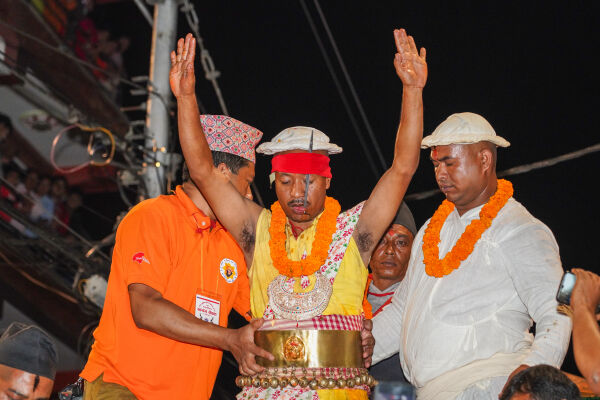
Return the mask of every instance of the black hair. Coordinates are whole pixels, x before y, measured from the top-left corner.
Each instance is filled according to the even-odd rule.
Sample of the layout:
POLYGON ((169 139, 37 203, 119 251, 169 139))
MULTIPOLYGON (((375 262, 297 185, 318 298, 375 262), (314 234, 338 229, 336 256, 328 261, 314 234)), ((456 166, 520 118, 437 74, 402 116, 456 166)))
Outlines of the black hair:
POLYGON ((10 133, 11 131, 12 133, 13 127, 10 117, 0 113, 0 124, 2 124, 8 127, 10 133))
MULTIPOLYGON (((240 169, 249 165, 250 161, 242 157, 232 154, 224 152, 216 151, 211 151, 214 165, 216 167, 222 163, 226 165, 229 170, 233 173, 237 175, 240 169)), ((185 182, 190 180, 190 176, 188 168, 186 163, 184 162, 182 170, 182 181, 185 182)))
POLYGON ((576 384, 558 369, 549 365, 537 365, 519 372, 511 379, 500 400, 509 400, 516 394, 530 394, 532 400, 576 400, 580 399, 580 392, 576 384))
POLYGON ((67 191, 67 196, 74 195, 78 195, 83 198, 83 193, 81 189, 77 187, 69 187, 67 191))

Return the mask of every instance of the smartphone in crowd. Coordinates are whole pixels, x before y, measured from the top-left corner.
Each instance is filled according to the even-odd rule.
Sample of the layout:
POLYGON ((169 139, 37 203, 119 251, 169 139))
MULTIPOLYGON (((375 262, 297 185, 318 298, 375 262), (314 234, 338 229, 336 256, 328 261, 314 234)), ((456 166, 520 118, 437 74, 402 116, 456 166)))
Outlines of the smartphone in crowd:
MULTIPOLYGON (((576 280, 576 275, 569 271, 566 271, 563 275, 562 279, 560 283, 556 297, 556 300, 561 304, 570 305, 570 300, 573 288, 574 288, 576 280)), ((598 304, 596 308, 596 314, 600 313, 600 304, 598 304)))
POLYGON ((384 381, 378 383, 374 390, 373 400, 416 400, 416 393, 414 387, 409 384, 405 382, 389 381, 384 381))

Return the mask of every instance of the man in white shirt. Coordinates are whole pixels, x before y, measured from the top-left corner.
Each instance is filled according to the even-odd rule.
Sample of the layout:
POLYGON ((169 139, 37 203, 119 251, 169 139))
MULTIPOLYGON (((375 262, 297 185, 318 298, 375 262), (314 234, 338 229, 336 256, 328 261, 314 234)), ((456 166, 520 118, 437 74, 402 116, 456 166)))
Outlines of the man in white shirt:
POLYGON ((513 188, 510 182, 496 178, 496 146, 507 147, 509 143, 497 135, 489 123, 481 116, 471 113, 453 114, 422 142, 422 148, 430 148, 437 182, 446 199, 433 216, 419 231, 414 241, 407 274, 395 294, 392 303, 374 318, 373 332, 376 342, 373 359, 375 363, 399 351, 401 366, 408 380, 417 387, 419 400, 440 399, 497 399, 509 377, 529 366, 541 364, 561 365, 568 347, 571 325, 569 318, 558 313, 554 297, 563 272, 557 244, 550 230, 512 197, 513 188), (536 322, 536 336, 529 333, 532 322, 536 322))

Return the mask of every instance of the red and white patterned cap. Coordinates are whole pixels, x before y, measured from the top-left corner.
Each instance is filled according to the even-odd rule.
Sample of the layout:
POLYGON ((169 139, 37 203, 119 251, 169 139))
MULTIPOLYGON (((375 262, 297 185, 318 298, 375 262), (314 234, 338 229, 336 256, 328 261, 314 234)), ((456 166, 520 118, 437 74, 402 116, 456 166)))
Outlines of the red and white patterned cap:
POLYGON ((236 155, 246 159, 254 163, 256 158, 255 155, 255 147, 261 139, 263 133, 257 129, 233 118, 222 115, 201 115, 201 122, 209 147, 213 151, 217 151, 224 152, 236 155))

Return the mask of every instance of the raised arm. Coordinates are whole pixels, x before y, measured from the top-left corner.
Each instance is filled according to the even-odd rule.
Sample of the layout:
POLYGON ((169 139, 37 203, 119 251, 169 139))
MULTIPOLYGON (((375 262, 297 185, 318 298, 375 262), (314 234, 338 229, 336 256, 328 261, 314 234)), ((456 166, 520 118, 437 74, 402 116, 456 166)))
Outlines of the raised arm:
POLYGON ((252 201, 241 195, 234 186, 213 164, 212 154, 201 126, 200 117, 195 91, 195 81, 194 64, 196 39, 189 33, 185 39, 179 38, 177 45, 177 52, 173 51, 171 57, 170 85, 173 93, 177 100, 179 137, 183 153, 192 179, 210 205, 217 218, 234 237, 245 253, 247 264, 251 265, 254 246, 254 233, 257 221, 262 208, 252 201))
POLYGON ((391 167, 382 176, 365 204, 354 234, 365 265, 368 265, 371 253, 385 230, 390 224, 400 205, 409 183, 418 165, 423 129, 423 107, 422 94, 427 78, 426 52, 423 47, 418 53, 413 37, 407 35, 403 29, 393 31, 397 48, 394 63, 397 74, 403 83, 402 106, 400 121, 395 142, 394 159, 391 167))
POLYGON ((572 269, 576 276, 576 283, 573 289, 571 299, 571 305, 573 312, 573 350, 576 363, 580 372, 586 379, 590 387, 594 393, 600 394, 600 330, 597 320, 600 316, 600 314, 595 315, 597 305, 600 303, 600 277, 592 272, 579 269, 572 269))

